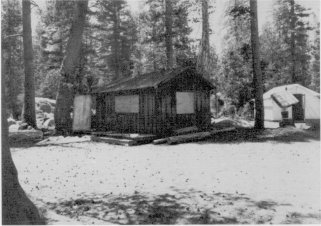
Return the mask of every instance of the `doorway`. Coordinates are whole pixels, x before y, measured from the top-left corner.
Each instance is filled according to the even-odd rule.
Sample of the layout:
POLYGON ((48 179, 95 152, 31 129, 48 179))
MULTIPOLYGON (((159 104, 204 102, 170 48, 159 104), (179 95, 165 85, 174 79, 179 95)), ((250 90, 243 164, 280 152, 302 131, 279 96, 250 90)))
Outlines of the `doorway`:
POLYGON ((304 121, 304 95, 302 94, 293 94, 299 102, 297 104, 293 105, 292 110, 293 119, 295 122, 298 121, 304 121))

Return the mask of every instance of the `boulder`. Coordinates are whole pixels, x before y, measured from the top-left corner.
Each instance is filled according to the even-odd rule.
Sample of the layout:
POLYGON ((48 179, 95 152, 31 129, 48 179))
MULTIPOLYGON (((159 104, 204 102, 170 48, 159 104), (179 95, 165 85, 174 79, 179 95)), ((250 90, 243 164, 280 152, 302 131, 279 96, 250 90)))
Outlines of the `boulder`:
POLYGON ((43 124, 43 128, 46 129, 50 129, 55 127, 55 123, 53 118, 50 118, 46 120, 43 124))
POLYGON ((51 113, 52 111, 51 105, 45 102, 41 102, 40 104, 39 102, 39 108, 42 112, 51 113))
POLYGON ((15 142, 14 143, 25 141, 30 141, 39 140, 43 138, 43 134, 42 131, 38 130, 31 129, 31 130, 18 131, 14 132, 9 132, 9 142, 11 143, 15 142))
POLYGON ((24 130, 28 129, 28 124, 26 123, 21 123, 18 128, 18 130, 24 130))
POLYGON ((12 131, 18 131, 19 127, 19 125, 17 124, 13 124, 9 126, 9 132, 12 131))
POLYGON ((8 118, 7 122, 8 120, 8 126, 15 125, 13 124, 17 124, 17 123, 14 119, 10 118, 8 118))

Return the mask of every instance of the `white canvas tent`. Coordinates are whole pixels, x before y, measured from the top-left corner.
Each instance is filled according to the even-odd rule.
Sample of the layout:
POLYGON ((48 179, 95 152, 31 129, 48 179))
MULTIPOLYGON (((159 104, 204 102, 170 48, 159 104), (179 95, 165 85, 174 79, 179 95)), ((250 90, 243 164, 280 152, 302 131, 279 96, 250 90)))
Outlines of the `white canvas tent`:
POLYGON ((286 85, 273 88, 267 92, 263 95, 264 103, 264 108, 265 120, 270 121, 282 121, 281 111, 288 111, 288 118, 292 119, 296 122, 307 122, 311 121, 319 124, 320 118, 320 94, 301 85, 297 84, 293 84, 289 85, 286 85), (282 108, 282 103, 278 102, 275 97, 280 97, 278 98, 284 101, 284 106, 287 106, 282 108), (288 102, 290 106, 286 105, 288 102))

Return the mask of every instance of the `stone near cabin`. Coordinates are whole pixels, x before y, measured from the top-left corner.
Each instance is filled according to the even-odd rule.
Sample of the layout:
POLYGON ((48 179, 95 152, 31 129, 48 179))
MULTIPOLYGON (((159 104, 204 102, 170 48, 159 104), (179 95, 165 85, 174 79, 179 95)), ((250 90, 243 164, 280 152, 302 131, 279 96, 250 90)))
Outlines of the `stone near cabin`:
POLYGON ((47 103, 41 102, 43 103, 38 104, 40 105, 39 108, 42 112, 51 113, 52 111, 51 105, 47 103))
POLYGON ((14 131, 18 131, 19 127, 19 125, 17 124, 13 124, 9 126, 9 132, 14 131))
POLYGON ((21 123, 18 128, 18 130, 24 130, 28 129, 28 124, 26 123, 21 123))
POLYGON ((8 118, 7 122, 8 120, 8 126, 15 125, 13 124, 17 124, 17 123, 14 119, 10 118, 8 118))
POLYGON ((55 127, 55 123, 53 118, 50 118, 48 119, 44 122, 42 127, 45 129, 55 128, 53 127, 55 127))
POLYGON ((10 132, 9 135, 9 142, 12 143, 20 142, 24 141, 28 141, 39 140, 43 138, 43 134, 42 131, 38 130, 31 129, 31 130, 20 131, 10 132))
POLYGON ((40 113, 40 115, 43 114, 43 111, 37 108, 36 111, 36 116, 37 118, 40 113))

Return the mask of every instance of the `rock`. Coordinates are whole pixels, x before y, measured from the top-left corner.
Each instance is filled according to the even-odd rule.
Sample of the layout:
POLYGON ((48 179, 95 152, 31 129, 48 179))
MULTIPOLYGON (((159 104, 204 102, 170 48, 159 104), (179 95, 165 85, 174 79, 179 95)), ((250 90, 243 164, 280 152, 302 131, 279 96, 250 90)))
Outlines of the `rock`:
POLYGON ((18 123, 13 119, 11 118, 8 118, 8 126, 10 126, 16 124, 18 123))
POLYGON ((33 130, 28 130, 12 132, 9 132, 9 140, 11 143, 14 142, 29 141, 38 140, 43 138, 43 134, 42 131, 31 129, 33 130))
POLYGON ((38 105, 40 105, 39 108, 40 110, 46 113, 51 113, 52 112, 51 105, 47 103, 43 102, 38 105))
POLYGON ((54 114, 52 113, 44 113, 44 121, 46 121, 48 119, 54 119, 54 114))
POLYGON ((19 125, 17 124, 13 124, 9 126, 9 132, 12 131, 18 131, 19 127, 19 125))
POLYGON ((29 126, 28 125, 27 130, 33 130, 33 127, 29 126))
POLYGON ((54 128, 55 127, 55 123, 53 118, 50 118, 46 120, 43 124, 43 128, 46 129, 54 128))
POLYGON ((36 111, 36 117, 38 117, 38 116, 43 114, 43 111, 37 108, 36 111))
POLYGON ((26 123, 21 123, 18 128, 18 130, 26 130, 28 128, 28 124, 26 123))

